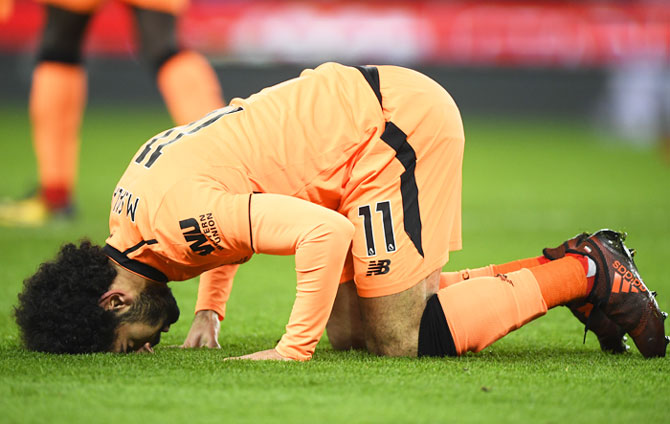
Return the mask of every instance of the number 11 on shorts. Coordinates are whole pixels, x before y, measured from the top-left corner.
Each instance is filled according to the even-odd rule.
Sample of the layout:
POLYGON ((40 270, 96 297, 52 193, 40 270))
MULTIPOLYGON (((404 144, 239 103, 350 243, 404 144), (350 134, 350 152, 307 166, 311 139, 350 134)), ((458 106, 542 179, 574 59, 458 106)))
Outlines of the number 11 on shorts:
MULTIPOLYGON (((384 234, 385 249, 387 253, 395 252, 396 246, 391 208, 390 201, 375 202, 375 211, 381 214, 384 234)), ((363 205, 358 208, 358 214, 363 220, 366 244, 366 250, 369 257, 377 255, 375 244, 374 232, 372 222, 372 218, 371 205, 363 205)))

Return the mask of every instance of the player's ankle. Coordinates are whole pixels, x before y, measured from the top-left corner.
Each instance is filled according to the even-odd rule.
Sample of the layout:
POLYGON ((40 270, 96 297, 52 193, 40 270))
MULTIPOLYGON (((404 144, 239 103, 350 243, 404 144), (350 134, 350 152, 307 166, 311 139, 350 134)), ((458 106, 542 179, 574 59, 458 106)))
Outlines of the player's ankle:
POLYGON ((67 188, 60 186, 54 186, 50 187, 43 187, 41 191, 41 195, 44 202, 48 209, 52 211, 61 209, 65 208, 69 206, 71 201, 71 191, 67 188))
POLYGON ((590 293, 593 287, 595 279, 596 269, 597 269, 596 264, 592 259, 587 256, 573 253, 568 253, 564 256, 574 258, 578 260, 582 266, 584 270, 587 281, 587 294, 590 293))

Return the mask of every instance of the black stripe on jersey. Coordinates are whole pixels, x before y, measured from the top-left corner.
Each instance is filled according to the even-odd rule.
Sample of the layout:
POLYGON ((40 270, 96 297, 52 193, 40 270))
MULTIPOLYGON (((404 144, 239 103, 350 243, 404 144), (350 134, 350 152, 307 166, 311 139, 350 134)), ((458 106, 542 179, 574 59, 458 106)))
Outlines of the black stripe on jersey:
POLYGON ((150 245, 158 243, 156 239, 151 239, 149 240, 143 240, 135 245, 127 249, 123 252, 124 255, 128 255, 128 254, 133 252, 145 245, 150 245))
POLYGON ((162 149, 167 146, 177 141, 186 134, 182 132, 176 135, 173 139, 167 142, 158 145, 156 149, 149 158, 148 162, 144 166, 149 169, 153 164, 162 154, 162 149))
POLYGON ((363 75, 372 89, 380 104, 381 107, 382 103, 382 98, 380 88, 380 83, 379 72, 377 68, 372 66, 355 66, 363 75))
POLYGON ((151 150, 156 141, 169 137, 171 135, 175 128, 172 128, 163 134, 159 136, 154 137, 145 147, 143 151, 138 156, 135 160, 136 163, 141 163, 145 158, 151 150))
POLYGON ((103 252, 109 257, 123 267, 146 278, 159 282, 167 283, 169 281, 166 275, 151 266, 132 259, 128 258, 126 254, 107 244, 103 248, 103 252))
POLYGON ((421 234, 422 228, 418 198, 418 188, 415 177, 416 157, 415 152, 407 140, 407 135, 392 122, 387 122, 385 129, 380 138, 396 151, 396 157, 401 163, 405 169, 401 177, 401 192, 404 215, 404 226, 406 232, 422 257, 424 256, 421 234))
POLYGON ((249 229, 250 245, 252 252, 256 252, 255 251, 253 244, 252 228, 251 215, 251 199, 252 195, 250 193, 248 203, 248 213, 249 229))
MULTIPOLYGON (((217 114, 201 124, 194 128, 189 130, 186 134, 190 135, 210 125, 215 122, 223 116, 226 115, 238 112, 244 109, 241 107, 237 107, 232 110, 228 108, 218 109, 222 112, 217 114)), ((214 111, 205 116, 211 115, 214 111)))
MULTIPOLYGON (((211 117, 197 126, 186 131, 180 132, 172 139, 157 146, 155 151, 154 151, 145 165, 146 168, 150 168, 153 164, 162 154, 162 150, 167 146, 174 143, 186 135, 192 135, 200 130, 209 126, 218 120, 223 116, 237 112, 242 111, 244 108, 238 107, 231 110, 229 108, 219 109, 211 112, 204 117, 206 118, 212 115, 211 117)), ((153 140, 147 147, 151 147, 153 144, 153 140)), ((190 123, 186 128, 187 128, 194 123, 190 123)), ((136 160, 139 164, 142 160, 136 160)), ((176 128, 182 128, 181 126, 176 128)))

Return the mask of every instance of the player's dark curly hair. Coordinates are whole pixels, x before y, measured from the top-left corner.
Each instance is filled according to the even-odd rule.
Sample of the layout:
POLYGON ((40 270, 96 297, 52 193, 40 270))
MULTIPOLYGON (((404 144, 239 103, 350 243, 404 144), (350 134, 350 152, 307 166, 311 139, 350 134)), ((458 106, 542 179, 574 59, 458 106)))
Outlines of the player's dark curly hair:
POLYGON ((115 331, 120 321, 114 312, 105 310, 98 305, 99 299, 109 288, 116 275, 116 271, 102 249, 87 240, 83 240, 78 247, 71 243, 63 245, 55 261, 42 263, 36 273, 24 281, 23 291, 18 296, 19 303, 14 312, 24 345, 31 350, 54 353, 84 353, 106 351, 110 350, 115 338, 115 331))

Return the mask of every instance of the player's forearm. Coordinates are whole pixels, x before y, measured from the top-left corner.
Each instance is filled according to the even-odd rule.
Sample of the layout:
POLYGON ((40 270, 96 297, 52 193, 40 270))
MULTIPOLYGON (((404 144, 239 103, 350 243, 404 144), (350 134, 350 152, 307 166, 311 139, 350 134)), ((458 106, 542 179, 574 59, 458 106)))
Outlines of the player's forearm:
POLYGON ((353 234, 353 225, 342 215, 317 205, 298 199, 275 195, 259 195, 253 197, 251 206, 252 224, 252 231, 257 252, 273 254, 295 254, 297 278, 297 295, 285 334, 275 349, 286 358, 300 360, 309 360, 324 330, 337 292, 340 276, 353 234))
POLYGON ((351 239, 350 224, 347 220, 341 226, 336 224, 315 229, 311 239, 302 244, 296 252, 297 292, 296 298, 286 331, 276 348, 279 353, 288 358, 299 360, 307 360, 311 358, 315 348, 323 333, 331 311, 337 292, 341 272, 351 239))
POLYGON ((221 320, 225 317, 226 306, 233 283, 233 279, 239 265, 228 265, 219 267, 206 272, 201 275, 198 291, 198 296, 196 304, 195 312, 207 310, 215 311, 221 320))

